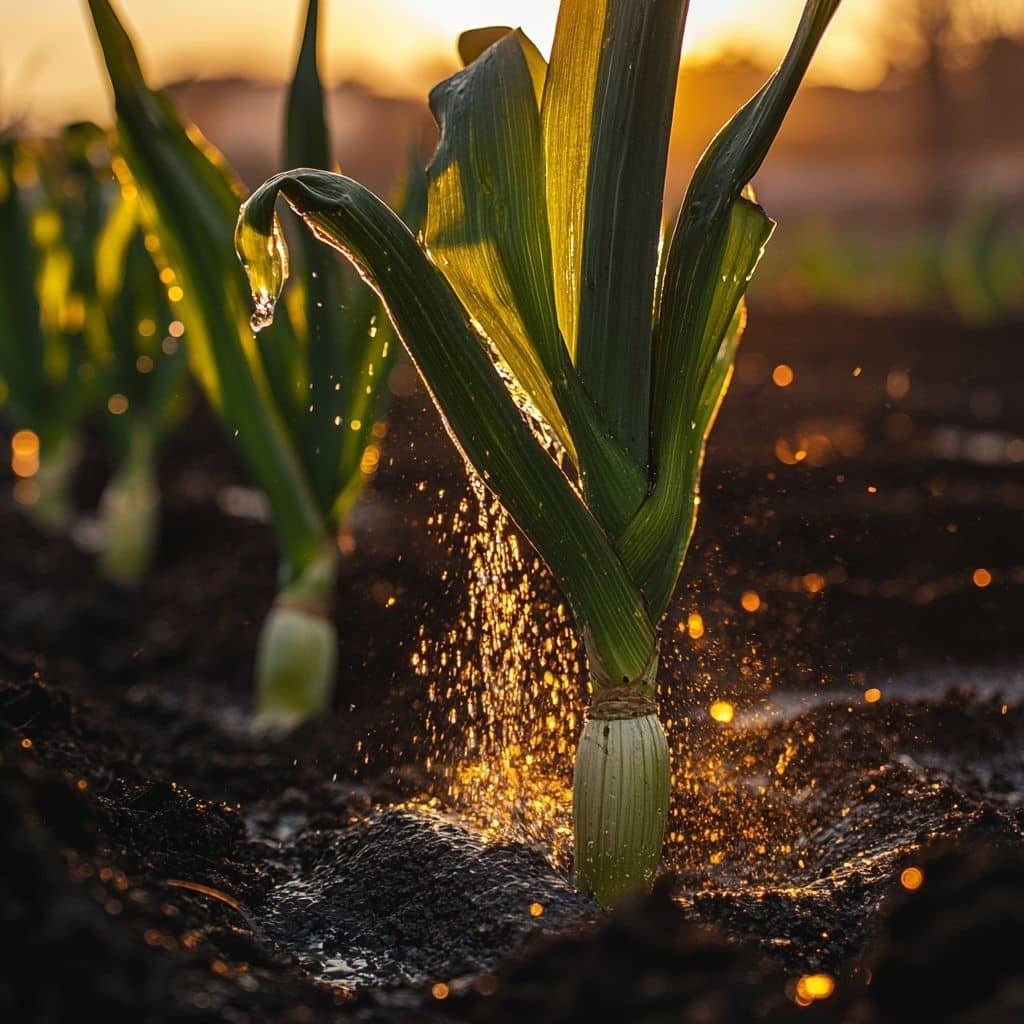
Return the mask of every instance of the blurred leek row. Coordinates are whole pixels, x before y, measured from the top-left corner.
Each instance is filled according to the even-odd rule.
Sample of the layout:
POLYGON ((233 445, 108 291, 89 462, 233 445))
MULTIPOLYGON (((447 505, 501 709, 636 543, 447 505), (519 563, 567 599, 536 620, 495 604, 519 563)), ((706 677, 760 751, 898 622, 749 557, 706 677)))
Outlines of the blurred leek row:
POLYGON ((99 510, 101 530, 100 562, 106 577, 124 585, 138 584, 152 560, 159 524, 159 494, 156 479, 156 451, 167 432, 179 421, 185 409, 186 363, 182 324, 173 317, 167 295, 168 268, 157 269, 148 250, 155 249, 155 239, 140 227, 138 198, 129 191, 112 208, 97 243, 95 255, 96 292, 103 315, 94 359, 101 393, 107 396, 103 419, 114 448, 116 467, 101 496, 99 510))
POLYGON ((96 327, 96 310, 87 267, 91 267, 91 251, 108 202, 93 164, 102 145, 102 132, 94 125, 78 124, 69 126, 55 143, 31 145, 9 138, 0 139, 0 231, 7 255, 0 267, 0 407, 13 430, 11 467, 18 480, 15 497, 41 528, 61 532, 69 527, 73 513, 71 488, 79 457, 81 422, 93 395, 89 335, 96 327))
POLYGON ((115 449, 115 472, 100 501, 100 564, 106 576, 122 584, 137 584, 148 564, 155 540, 157 496, 153 469, 157 445, 181 409, 184 361, 168 348, 171 319, 164 285, 146 249, 138 223, 137 202, 120 197, 112 184, 109 138, 99 126, 85 122, 68 125, 57 140, 29 147, 7 140, 0 158, 5 235, 16 258, 6 263, 0 282, 0 376, 14 433, 12 467, 21 480, 16 495, 41 526, 66 529, 74 512, 70 492, 82 420, 97 413, 106 421, 115 449))
POLYGON ((243 205, 235 243, 250 280, 255 304, 266 320, 287 274, 287 249, 274 212, 281 194, 319 239, 337 248, 372 282, 464 456, 492 489, 550 567, 572 606, 589 659, 593 703, 578 748, 574 778, 575 864, 577 885, 607 903, 626 889, 648 883, 658 864, 668 810, 669 754, 654 700, 658 659, 657 625, 671 598, 694 527, 704 444, 729 381, 744 320, 742 296, 774 225, 747 188, 772 142, 839 0, 807 0, 793 43, 773 76, 716 136, 697 166, 668 245, 661 245, 663 187, 687 0, 562 0, 550 64, 521 32, 489 29, 463 35, 459 49, 468 66, 431 92, 431 105, 442 135, 428 172, 427 224, 421 244, 392 211, 356 182, 337 174, 295 169, 270 179, 243 205), (578 490, 523 417, 527 407, 562 444, 578 490), (504 370, 515 376, 518 399, 506 388, 504 370))
MULTIPOLYGON (((299 254, 305 287, 291 295, 286 314, 256 340, 250 322, 249 290, 232 248, 232 234, 242 196, 240 183, 194 126, 184 126, 167 99, 147 86, 131 41, 108 0, 89 0, 89 8, 113 90, 122 163, 118 169, 122 182, 139 191, 141 224, 159 241, 158 261, 173 272, 179 292, 171 306, 187 330, 189 362, 207 397, 268 500, 281 555, 278 594, 262 630, 257 653, 256 711, 265 721, 294 722, 329 707, 334 681, 337 641, 330 611, 338 561, 337 532, 369 476, 361 467, 372 436, 394 350, 391 329, 374 293, 312 243, 302 243, 299 254)), ((310 0, 297 64, 288 99, 284 158, 292 164, 331 167, 330 148, 316 54, 319 4, 310 0)), ((401 209, 408 224, 418 226, 423 195, 416 175, 409 176, 401 209)))

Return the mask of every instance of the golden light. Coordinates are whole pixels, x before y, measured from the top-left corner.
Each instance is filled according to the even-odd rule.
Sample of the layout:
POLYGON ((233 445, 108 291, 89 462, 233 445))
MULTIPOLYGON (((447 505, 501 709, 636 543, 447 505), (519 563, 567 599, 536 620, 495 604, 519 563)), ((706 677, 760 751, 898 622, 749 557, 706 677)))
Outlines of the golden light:
POLYGON ((744 592, 741 598, 741 605, 744 610, 750 613, 756 612, 761 606, 761 600, 757 592, 752 590, 749 590, 744 592))
POLYGON ((986 588, 991 584, 993 578, 991 573, 987 568, 980 567, 975 569, 972 575, 972 581, 975 586, 979 588, 986 588))
POLYGON ((122 394, 116 393, 108 397, 107 407, 109 412, 114 415, 121 415, 127 411, 129 407, 129 402, 126 396, 122 394))
POLYGON ((789 442, 784 438, 779 438, 775 445, 775 454, 777 459, 785 465, 795 465, 800 461, 789 442))
POLYGON ((173 338, 179 338, 183 336, 185 331, 184 324, 178 320, 173 320, 168 327, 168 334, 173 338))
POLYGON ((85 323, 86 310, 83 298, 79 295, 72 293, 67 295, 60 311, 60 325, 62 330, 69 333, 73 333, 82 330, 85 323))
POLYGON ((434 998, 439 1001, 448 998, 450 991, 449 986, 442 982, 437 982, 431 988, 431 993, 434 998))
POLYGON ((372 475, 376 470, 378 466, 380 457, 380 447, 375 444, 370 444, 364 450, 360 463, 360 470, 365 475, 372 475))
MULTIPOLYGON (((411 657, 414 673, 425 680, 432 711, 427 728, 431 746, 426 765, 444 794, 445 803, 458 809, 492 838, 513 834, 549 848, 554 864, 566 864, 573 842, 571 777, 567 774, 582 717, 575 684, 581 668, 577 637, 565 604, 547 604, 537 592, 537 566, 512 530, 507 514, 476 476, 469 477, 472 494, 453 510, 440 509, 428 518, 428 526, 450 552, 456 545, 464 551, 470 566, 467 603, 455 627, 442 637, 429 637, 421 629, 418 647, 411 657), (538 613, 544 621, 545 642, 538 647, 538 613), (464 712, 467 726, 451 732, 464 712)), ((537 916, 526 901, 523 911, 537 916)))
POLYGON ((810 594, 817 594, 824 590, 826 583, 825 577, 819 573, 807 573, 802 578, 802 585, 805 591, 810 594))
POLYGON ((864 694, 864 698, 867 703, 876 703, 880 701, 882 695, 880 689, 872 687, 866 690, 864 694))
POLYGON ((909 393, 910 387, 910 376, 906 371, 894 369, 887 375, 886 384, 886 392, 891 399, 898 400, 903 398, 909 393))
POLYGON ((716 721, 723 724, 727 724, 733 721, 735 713, 735 709, 733 704, 724 700, 716 700, 711 705, 709 709, 710 716, 716 721))
POLYGON ((801 1005, 808 1005, 816 1001, 827 999, 835 992, 835 981, 830 975, 822 973, 803 975, 797 982, 796 989, 796 1002, 801 1005))
POLYGON ((699 639, 704 636, 705 628, 702 616, 698 613, 694 612, 689 614, 687 621, 687 631, 690 637, 694 639, 699 639))
POLYGON ((35 165, 31 160, 21 159, 16 162, 12 170, 12 175, 15 183, 19 189, 26 190, 30 189, 36 186, 39 180, 38 173, 35 165))
POLYGON ((900 877, 900 883, 903 888, 909 891, 916 891, 922 887, 924 880, 924 873, 919 867, 911 866, 902 871, 900 877))
POLYGON ((772 370, 772 380, 775 385, 781 388, 785 388, 791 385, 794 379, 794 372, 790 366, 786 364, 779 364, 772 370))
POLYGON ((167 289, 167 297, 170 302, 179 302, 183 297, 184 293, 182 288, 178 285, 173 285, 167 289))
POLYGON ((36 480, 32 479, 19 479, 15 484, 13 490, 13 496, 16 503, 22 506, 27 507, 33 506, 38 502, 40 494, 40 489, 36 480))
POLYGON ((15 475, 24 479, 32 477, 39 471, 39 437, 32 431, 25 428, 16 432, 11 439, 11 468, 15 475))
MULTIPOLYGON (((455 37, 464 28, 490 24, 521 25, 546 54, 553 35, 558 0, 375 0, 338 0, 325 6, 323 63, 329 84, 348 78, 371 82, 378 91, 420 97, 446 70, 454 70, 455 37)), ((162 4, 125 0, 121 6, 136 36, 145 41, 145 61, 158 85, 183 78, 246 75, 258 66, 262 78, 286 81, 292 69, 298 14, 295 6, 258 0, 212 4, 199 0, 162 4), (259 32, 237 32, 239 17, 259 26, 259 32)), ((11 109, 30 108, 34 117, 53 123, 79 118, 106 119, 110 116, 109 98, 94 57, 85 20, 74 3, 47 3, 46 17, 28 18, 18 0, 0 0, 5 17, 4 55, 10 67, 28 66, 39 52, 50 52, 58 39, 61 57, 44 75, 12 77, 7 103, 11 109)), ((771 65, 782 55, 803 0, 718 0, 691 6, 684 42, 684 57, 704 61, 729 52, 749 52, 771 65)), ((886 0, 862 0, 858 4, 842 5, 811 71, 812 78, 856 88, 875 86, 886 72, 886 59, 864 27, 886 0)))
POLYGON ((544 911, 544 906, 538 902, 532 902, 529 907, 529 912, 532 917, 537 918, 543 915, 544 911))
POLYGON ((137 330, 141 337, 150 337, 154 335, 156 330, 156 323, 150 318, 145 318, 139 321, 137 330))

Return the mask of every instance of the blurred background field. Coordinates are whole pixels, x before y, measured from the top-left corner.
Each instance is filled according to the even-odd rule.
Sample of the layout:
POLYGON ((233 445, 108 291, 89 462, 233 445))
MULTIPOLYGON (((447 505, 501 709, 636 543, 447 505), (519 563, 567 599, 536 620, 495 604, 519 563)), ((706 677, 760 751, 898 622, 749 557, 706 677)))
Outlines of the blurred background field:
MULTIPOLYGON (((824 305, 868 313, 940 311, 977 322, 1019 314, 1024 308, 1024 119, 1024 2, 1020 0, 848 0, 758 180, 758 194, 780 226, 751 290, 754 304, 794 309, 824 305)), ((330 5, 323 47, 331 71, 329 104, 336 158, 344 170, 384 194, 405 157, 409 133, 420 132, 428 152, 435 132, 422 95, 455 67, 454 39, 460 26, 518 20, 544 47, 550 43, 555 5, 540 0, 427 3, 422 0, 387 0, 373 5, 349 0, 330 5)), ((165 84, 186 117, 199 125, 251 187, 277 168, 288 61, 295 33, 293 5, 273 2, 163 5, 137 0, 123 8, 142 38, 154 79, 165 84)), ((694 3, 678 102, 667 192, 670 205, 679 202, 694 162, 716 128, 757 89, 782 48, 781 28, 791 21, 793 0, 694 3)), ((0 52, 0 122, 20 133, 46 134, 63 121, 84 116, 110 122, 109 104, 79 4, 45 0, 28 11, 11 0, 0 0, 7 33, 0 52)))

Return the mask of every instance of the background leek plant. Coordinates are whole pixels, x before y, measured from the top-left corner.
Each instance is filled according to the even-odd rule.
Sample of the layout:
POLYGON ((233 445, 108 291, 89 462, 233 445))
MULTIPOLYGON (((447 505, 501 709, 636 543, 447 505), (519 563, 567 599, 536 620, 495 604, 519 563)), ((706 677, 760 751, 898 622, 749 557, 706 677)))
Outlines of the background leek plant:
POLYGON ((100 128, 84 123, 69 126, 54 143, 29 145, 10 138, 0 139, 0 228, 6 255, 0 267, 0 405, 12 430, 12 468, 19 481, 15 495, 34 521, 46 531, 62 531, 70 525, 73 512, 71 488, 78 463, 80 423, 92 399, 92 368, 88 335, 97 325, 95 294, 91 279, 92 253, 111 195, 102 183, 100 168, 107 156, 100 128))
POLYGON ((98 241, 95 254, 96 292, 103 315, 97 331, 95 362, 99 394, 106 397, 102 415, 114 449, 116 467, 101 496, 99 508, 101 569, 108 578, 123 585, 136 585, 149 568, 159 527, 159 496, 155 471, 158 446, 168 430, 178 422, 186 406, 186 365, 182 323, 172 316, 165 280, 174 274, 166 267, 158 272, 149 251, 157 242, 140 227, 138 198, 129 191, 112 209, 98 241))
POLYGON ((593 700, 578 746, 574 778, 576 884, 605 902, 650 880, 659 860, 668 807, 669 755, 654 701, 658 656, 657 625, 671 598, 694 526, 705 440, 727 386, 744 321, 742 295, 774 225, 748 191, 839 0, 807 0, 792 46, 774 75, 717 135, 698 164, 667 246, 661 245, 662 193, 687 0, 563 0, 549 65, 522 32, 490 29, 463 35, 459 49, 469 66, 435 88, 430 101, 442 135, 428 172, 427 226, 420 242, 371 192, 343 176, 307 170, 288 171, 266 182, 243 206, 235 240, 259 310, 269 312, 287 274, 287 249, 273 210, 281 194, 319 238, 340 250, 376 288, 458 446, 544 558, 570 602, 588 654, 593 700), (567 457, 556 463, 523 417, 526 412, 545 421, 567 457), (495 359, 515 376, 517 399, 507 389, 495 359))
MULTIPOLYGON (((116 168, 123 183, 139 191, 141 224, 159 241, 158 261, 175 275, 172 308, 187 330, 189 361, 207 397, 268 500, 281 554, 278 595, 261 632, 257 654, 256 710, 265 722, 291 723, 328 707, 334 682, 337 641, 329 609, 339 561, 335 535, 367 478, 361 468, 393 355, 390 327, 373 292, 308 239, 299 246, 305 285, 290 292, 287 313, 255 340, 250 321, 250 296, 232 247, 232 233, 243 192, 234 175, 194 126, 184 126, 165 97, 148 88, 132 44, 108 0, 89 0, 89 7, 114 92, 122 162, 116 168)), ((318 2, 310 0, 301 47, 287 102, 285 163, 332 167, 317 58, 318 2)), ((422 198, 414 177, 406 191, 405 216, 415 225, 422 198)))

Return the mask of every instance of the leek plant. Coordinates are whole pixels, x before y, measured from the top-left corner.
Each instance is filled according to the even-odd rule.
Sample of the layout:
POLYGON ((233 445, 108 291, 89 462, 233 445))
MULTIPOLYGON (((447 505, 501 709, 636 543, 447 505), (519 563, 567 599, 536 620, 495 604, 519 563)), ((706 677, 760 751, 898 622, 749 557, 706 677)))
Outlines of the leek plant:
POLYGON ((80 451, 79 430, 92 394, 88 336, 96 324, 95 294, 90 285, 91 252, 109 199, 95 165, 101 162, 102 134, 94 124, 69 125, 60 138, 50 144, 29 144, 10 138, 0 140, 0 234, 4 238, 5 257, 0 266, 0 404, 12 429, 12 469, 19 479, 14 496, 39 527, 49 532, 61 532, 69 527, 73 512, 71 489, 80 451))
POLYGON ((99 390, 107 398, 103 417, 116 455, 116 467, 100 498, 100 565, 106 577, 126 587, 139 583, 151 563, 159 526, 159 494, 155 473, 157 448, 168 430, 180 419, 185 407, 186 366, 182 324, 171 313, 165 282, 174 277, 169 268, 157 269, 147 248, 156 248, 156 239, 140 228, 138 198, 129 190, 112 210, 100 236, 95 254, 96 291, 103 315, 95 358, 99 390))
POLYGON ((488 29, 462 36, 460 50, 468 66, 434 89, 430 101, 442 135, 428 172, 427 224, 420 240, 372 193, 343 175, 292 170, 266 181, 242 207, 235 241, 261 315, 269 314, 287 273, 287 247, 274 213, 281 194, 318 238, 340 250, 376 289, 458 446, 545 560, 571 604, 588 656, 593 701, 578 745, 574 777, 576 884, 604 902, 651 879, 659 861, 668 811, 669 754, 655 704, 659 622, 671 598, 693 530, 705 441, 727 386, 744 321, 743 293, 774 225, 749 190, 839 0, 807 0, 793 43, 774 75, 714 138, 695 171, 669 241, 662 246, 662 195, 687 0, 562 0, 550 64, 520 31, 488 29), (541 419, 564 451, 554 458, 526 418, 541 419))
MULTIPOLYGON (((258 638, 255 709, 264 722, 292 723, 328 707, 334 682, 337 641, 330 608, 338 565, 336 533, 368 477, 362 468, 394 350, 390 327, 373 292, 308 239, 299 246, 306 286, 291 291, 286 313, 256 340, 250 322, 250 294, 232 247, 232 234, 243 192, 234 175, 194 126, 184 126, 165 97, 148 88, 131 41, 108 0, 89 0, 89 7, 113 90, 122 163, 117 170, 123 181, 138 189, 142 224, 159 242, 159 261, 174 272, 176 286, 172 307, 187 330, 189 362, 207 397, 268 500, 281 555, 278 595, 258 638)), ((318 2, 310 0, 297 64, 287 103, 284 159, 287 165, 332 166, 317 57, 318 2)), ((415 225, 421 192, 413 179, 406 191, 405 216, 415 225)))

